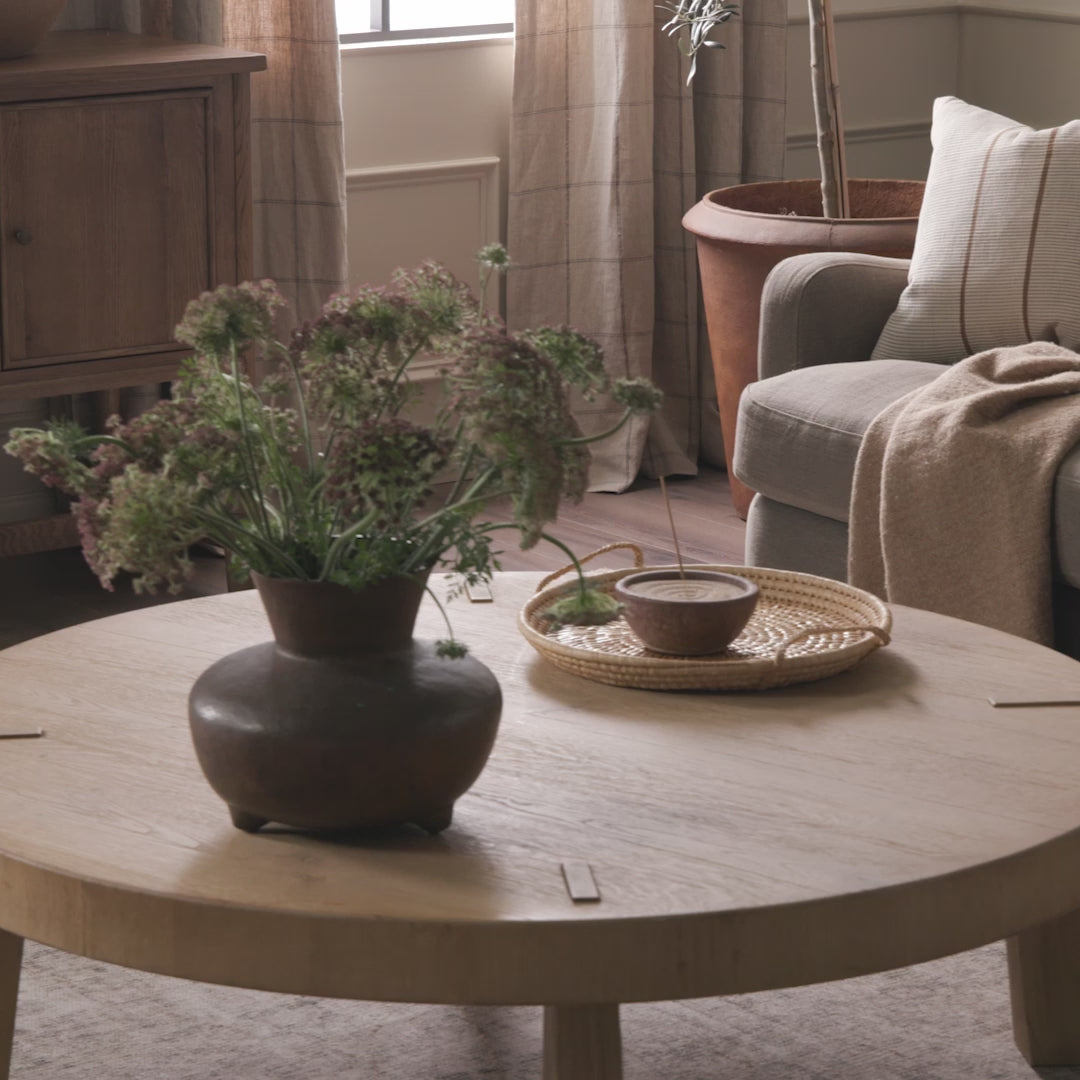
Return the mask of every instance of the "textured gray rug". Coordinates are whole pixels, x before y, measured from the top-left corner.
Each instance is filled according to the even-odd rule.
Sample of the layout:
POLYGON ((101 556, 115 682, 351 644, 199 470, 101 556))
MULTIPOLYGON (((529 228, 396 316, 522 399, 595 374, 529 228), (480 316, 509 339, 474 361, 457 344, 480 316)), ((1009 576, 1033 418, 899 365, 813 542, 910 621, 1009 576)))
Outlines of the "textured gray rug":
MULTIPOLYGON (((202 985, 120 969, 27 944, 11 1080, 509 1080, 540 1078, 540 1010, 529 1008, 498 1009, 392 1005, 297 998, 202 985)), ((1031 1070, 1015 1049, 1011 1036, 1004 949, 997 945, 915 968, 833 984, 731 998, 625 1006, 622 1011, 626 1080, 952 1080, 1080 1080, 1080 1068, 1031 1070)))

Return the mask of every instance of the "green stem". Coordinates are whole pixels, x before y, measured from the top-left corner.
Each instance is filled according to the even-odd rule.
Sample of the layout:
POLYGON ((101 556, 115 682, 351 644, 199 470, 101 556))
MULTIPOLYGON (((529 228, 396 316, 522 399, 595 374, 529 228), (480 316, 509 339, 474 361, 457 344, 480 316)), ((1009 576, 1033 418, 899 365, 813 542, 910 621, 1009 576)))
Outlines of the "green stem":
POLYGON ((302 431, 309 472, 313 471, 315 466, 315 457, 314 448, 306 402, 306 397, 300 372, 290 350, 279 341, 273 343, 284 356, 293 378, 296 390, 297 407, 301 420, 302 431))
POLYGON ((497 468, 492 466, 475 482, 463 498, 455 503, 448 503, 440 509, 418 523, 414 528, 418 531, 437 521, 448 513, 462 509, 474 503, 479 503, 513 493, 509 491, 493 493, 482 493, 482 487, 488 483, 498 472, 497 468))
POLYGON ((377 509, 372 509, 362 518, 354 522, 341 532, 328 551, 317 581, 325 581, 337 566, 342 554, 349 544, 373 522, 377 515, 377 509))
POLYGON ((578 578, 578 584, 579 596, 584 600, 587 589, 583 570, 579 561, 574 553, 566 544, 549 534, 541 532, 540 536, 560 549, 571 561, 578 578))
MULTIPOLYGON (((540 537, 558 547, 570 560, 577 576, 579 595, 584 599, 587 589, 584 572, 580 562, 572 550, 564 543, 548 533, 541 532, 540 537)), ((512 523, 501 523, 485 527, 485 531, 489 532, 507 529, 516 529, 520 532, 520 527, 512 523)))
POLYGON ((493 267, 481 263, 480 272, 481 277, 480 284, 480 302, 481 310, 486 310, 487 306, 486 301, 486 295, 488 284, 494 271, 493 267))
POLYGON ((417 548, 406 564, 406 570, 412 570, 419 566, 423 566, 425 560, 443 550, 440 529, 431 527, 438 524, 439 520, 448 513, 468 508, 473 503, 481 504, 491 499, 511 495, 510 490, 500 492, 479 494, 471 498, 466 498, 452 505, 447 505, 413 527, 416 534, 427 530, 427 537, 417 548))
POLYGON ((476 446, 474 445, 469 448, 453 487, 444 502, 444 506, 448 506, 454 503, 466 481, 467 474, 475 458, 477 451, 476 446))
POLYGON ((258 472, 258 466, 251 440, 251 433, 248 427, 247 414, 244 402, 243 386, 240 377, 236 344, 233 341, 230 345, 230 361, 231 373, 236 394, 243 445, 246 453, 248 467, 256 502, 259 509, 263 528, 268 541, 273 535, 270 525, 258 472))
POLYGON ((600 433, 589 436, 584 436, 558 441, 559 446, 573 446, 590 444, 608 437, 618 432, 627 422, 634 413, 632 409, 627 409, 617 423, 612 427, 600 433))
POLYGON ((127 453, 133 457, 137 456, 134 448, 126 442, 113 436, 92 434, 76 440, 71 444, 72 449, 76 450, 86 444, 91 444, 95 448, 100 445, 115 445, 124 449, 127 453))
POLYGON ((453 629, 443 604, 436 595, 429 584, 425 583, 424 587, 425 591, 431 598, 440 612, 446 626, 451 641, 455 642, 456 640, 453 629))
POLYGON ((375 418, 377 422, 382 416, 388 403, 389 394, 394 390, 409 365, 418 354, 427 342, 423 342, 415 347, 399 364, 394 373, 389 387, 387 391, 387 398, 385 398, 375 418))
POLYGON ((236 546, 236 539, 243 543, 250 543, 260 549, 268 556, 293 572, 295 577, 302 579, 306 578, 304 571, 290 556, 258 533, 250 531, 234 520, 216 511, 204 507, 197 510, 196 515, 214 533, 214 538, 222 541, 223 546, 231 548, 236 546))

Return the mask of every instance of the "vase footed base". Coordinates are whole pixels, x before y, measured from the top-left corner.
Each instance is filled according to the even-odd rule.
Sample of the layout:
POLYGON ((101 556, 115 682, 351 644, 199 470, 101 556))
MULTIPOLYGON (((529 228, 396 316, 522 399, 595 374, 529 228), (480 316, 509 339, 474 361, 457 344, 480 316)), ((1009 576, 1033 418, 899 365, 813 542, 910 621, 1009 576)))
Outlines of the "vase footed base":
POLYGON ((452 823, 454 805, 450 805, 417 818, 413 823, 430 835, 436 835, 449 827, 452 823))
MULTIPOLYGON (((411 823, 431 835, 436 835, 451 826, 453 817, 453 804, 447 807, 432 811, 427 814, 418 816, 411 823)), ((250 833, 255 833, 269 823, 269 819, 246 811, 234 805, 228 805, 229 813, 233 824, 237 829, 250 833)))
POLYGON ((253 833, 258 831, 267 824, 269 819, 248 812, 235 806, 229 805, 229 812, 233 823, 236 828, 246 832, 253 833))

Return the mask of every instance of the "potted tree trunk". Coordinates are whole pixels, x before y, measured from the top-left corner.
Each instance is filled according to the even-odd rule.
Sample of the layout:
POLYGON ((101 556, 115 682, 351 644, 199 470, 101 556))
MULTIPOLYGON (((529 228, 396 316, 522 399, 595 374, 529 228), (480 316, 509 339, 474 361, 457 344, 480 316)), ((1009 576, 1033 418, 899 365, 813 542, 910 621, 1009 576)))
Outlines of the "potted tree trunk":
MULTIPOLYGON (((809 0, 811 72, 821 179, 740 184, 710 192, 683 217, 684 227, 696 237, 702 287, 726 456, 732 460, 738 404, 742 389, 756 378, 760 298, 765 279, 774 266, 787 256, 814 251, 849 251, 902 258, 911 256, 924 186, 923 181, 847 179, 831 0, 809 0)), ((679 37, 683 51, 693 58, 689 78, 693 79, 699 49, 723 47, 708 35, 738 12, 728 0, 678 0, 667 8, 673 14, 663 30, 679 37)), ((731 477, 732 498, 737 512, 745 518, 753 492, 731 477)))

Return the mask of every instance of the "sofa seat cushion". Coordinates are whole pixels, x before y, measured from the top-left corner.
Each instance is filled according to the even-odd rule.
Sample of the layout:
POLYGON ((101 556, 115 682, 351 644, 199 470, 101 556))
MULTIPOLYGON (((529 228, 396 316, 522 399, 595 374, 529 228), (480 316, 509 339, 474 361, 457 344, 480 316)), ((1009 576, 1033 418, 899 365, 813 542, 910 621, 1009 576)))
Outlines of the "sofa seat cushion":
MULTIPOLYGON (((744 390, 740 403, 733 471, 740 480, 769 499, 843 523, 848 521, 850 496, 857 454, 864 432, 877 413, 903 395, 931 381, 941 373, 942 365, 915 361, 879 360, 815 366, 796 370, 753 383, 744 390)), ((1055 478, 1053 522, 1056 575, 1074 587, 1080 588, 1080 444, 1065 456, 1055 478)))
POLYGON ((935 379, 943 369, 936 363, 885 359, 872 361, 816 365, 767 378, 745 387, 740 403, 732 471, 743 483, 773 500, 841 522, 847 522, 856 458, 863 434, 875 416, 895 400, 935 379))

